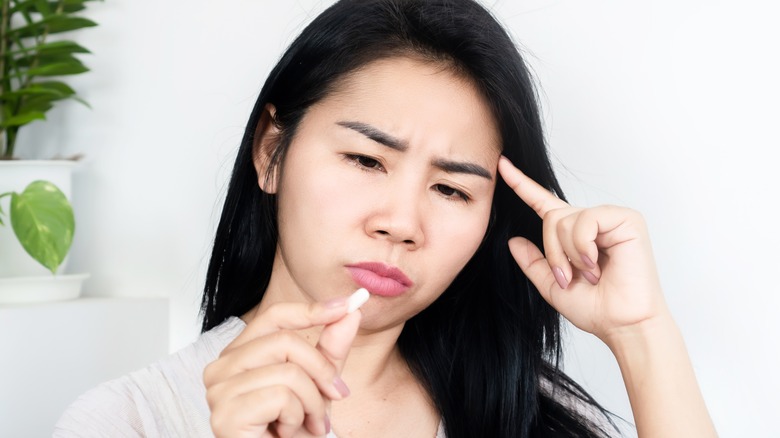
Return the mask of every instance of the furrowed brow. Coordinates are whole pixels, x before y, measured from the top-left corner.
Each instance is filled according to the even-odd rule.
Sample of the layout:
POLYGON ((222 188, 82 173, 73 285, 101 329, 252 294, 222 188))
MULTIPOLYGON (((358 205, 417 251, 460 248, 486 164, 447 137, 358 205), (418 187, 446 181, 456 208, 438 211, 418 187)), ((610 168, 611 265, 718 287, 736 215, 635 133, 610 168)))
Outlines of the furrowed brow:
POLYGON ((435 159, 432 164, 436 167, 448 173, 459 173, 475 175, 485 178, 492 181, 493 180, 493 176, 488 170, 481 166, 470 162, 459 162, 442 159, 435 159))
POLYGON ((408 146, 405 141, 396 138, 372 126, 361 122, 349 121, 338 121, 337 125, 353 130, 380 144, 402 152, 406 150, 408 146))
MULTIPOLYGON (((408 150, 408 144, 404 141, 390 135, 369 124, 353 121, 338 121, 337 125, 353 130, 380 144, 402 152, 408 150)), ((448 173, 458 173, 476 175, 492 181, 494 177, 488 170, 481 166, 474 163, 466 162, 460 162, 442 159, 435 159, 432 164, 436 167, 448 173)))

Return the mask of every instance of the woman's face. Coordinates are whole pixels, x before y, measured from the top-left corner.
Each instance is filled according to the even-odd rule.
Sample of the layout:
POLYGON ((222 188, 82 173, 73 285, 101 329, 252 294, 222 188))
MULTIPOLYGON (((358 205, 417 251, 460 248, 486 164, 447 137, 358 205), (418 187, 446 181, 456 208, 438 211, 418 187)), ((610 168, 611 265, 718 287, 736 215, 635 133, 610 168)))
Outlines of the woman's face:
POLYGON ((394 58, 374 62, 350 76, 338 89, 309 109, 301 122, 289 148, 275 189, 278 195, 279 242, 269 292, 281 300, 324 300, 349 294, 359 287, 366 287, 372 296, 363 308, 363 329, 382 329, 403 323, 438 298, 476 251, 483 238, 489 219, 500 151, 498 130, 487 104, 472 85, 440 64, 426 63, 406 58, 394 58))

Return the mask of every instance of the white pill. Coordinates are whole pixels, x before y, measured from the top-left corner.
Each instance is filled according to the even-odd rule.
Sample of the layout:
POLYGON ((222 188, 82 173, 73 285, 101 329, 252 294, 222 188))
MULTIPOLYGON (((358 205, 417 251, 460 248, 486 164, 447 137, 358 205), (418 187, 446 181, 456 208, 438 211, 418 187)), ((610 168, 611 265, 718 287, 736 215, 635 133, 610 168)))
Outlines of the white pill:
POLYGON ((369 292, 364 288, 360 288, 353 293, 348 299, 348 308, 347 312, 351 313, 360 308, 364 304, 368 301, 369 297, 369 292))

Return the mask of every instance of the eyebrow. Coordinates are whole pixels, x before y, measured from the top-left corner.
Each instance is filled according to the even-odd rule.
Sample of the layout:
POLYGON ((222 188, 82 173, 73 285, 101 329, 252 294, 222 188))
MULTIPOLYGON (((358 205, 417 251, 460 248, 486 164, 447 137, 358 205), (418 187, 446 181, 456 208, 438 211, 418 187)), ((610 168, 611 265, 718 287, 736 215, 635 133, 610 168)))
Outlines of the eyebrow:
POLYGON ((467 162, 459 162, 441 159, 437 159, 432 162, 434 166, 448 173, 459 173, 475 175, 485 178, 492 181, 493 177, 489 171, 483 167, 473 163, 467 162))
MULTIPOLYGON (((398 151, 402 152, 408 150, 408 143, 390 135, 369 124, 353 121, 338 121, 337 125, 353 130, 378 143, 398 151)), ((461 162, 443 159, 435 159, 431 164, 447 173, 458 173, 474 175, 485 178, 492 181, 493 177, 491 173, 483 167, 474 163, 468 162, 461 162)))
POLYGON ((364 123, 351 121, 340 121, 336 123, 343 127, 349 128, 362 134, 372 140, 383 145, 402 152, 408 149, 407 143, 388 134, 383 132, 372 126, 364 123))

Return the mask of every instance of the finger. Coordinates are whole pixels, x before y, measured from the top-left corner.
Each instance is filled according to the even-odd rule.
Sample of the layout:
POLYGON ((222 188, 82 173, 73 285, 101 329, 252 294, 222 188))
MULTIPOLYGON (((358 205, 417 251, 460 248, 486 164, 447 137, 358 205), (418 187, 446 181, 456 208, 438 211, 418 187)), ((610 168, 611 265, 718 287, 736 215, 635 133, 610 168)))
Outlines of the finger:
MULTIPOLYGON (((646 227, 642 215, 628 208, 605 205, 586 209, 580 211, 575 224, 571 232, 578 252, 586 256, 595 266, 592 272, 600 274, 599 259, 612 251, 617 247, 625 243, 639 239, 648 240, 646 227)), ((587 261, 583 260, 584 265, 588 265, 587 261)))
POLYGON ((630 241, 639 239, 644 240, 649 240, 647 233, 647 226, 641 214, 634 210, 628 208, 608 205, 605 205, 591 208, 584 212, 586 216, 586 220, 594 222, 597 230, 597 235, 595 242, 599 249, 606 250, 630 241))
POLYGON ((313 347, 299 335, 288 330, 280 330, 264 337, 252 340, 228 352, 216 361, 206 366, 204 373, 204 382, 207 388, 234 375, 253 369, 280 363, 291 362, 301 367, 314 382, 322 393, 330 399, 339 400, 344 397, 343 386, 335 366, 319 351, 313 347))
POLYGON ((508 243, 510 251, 516 261, 521 269, 547 302, 554 306, 552 292, 554 288, 560 288, 548 263, 541 251, 530 241, 522 237, 513 237, 508 243))
POLYGON ((269 429, 273 438, 313 438, 322 437, 324 434, 314 434, 309 432, 309 428, 307 425, 309 416, 304 420, 303 429, 301 426, 297 425, 281 423, 273 423, 269 429))
MULTIPOLYGON (((237 375, 208 389, 207 394, 207 400, 210 405, 215 405, 224 400, 231 400, 241 395, 262 390, 268 387, 282 386, 288 388, 298 400, 302 408, 304 416, 309 418, 308 424, 315 428, 309 432, 316 434, 325 434, 325 402, 318 388, 305 372, 298 365, 291 363, 281 363, 245 372, 237 375)), ((279 422, 300 427, 304 420, 303 417, 291 417, 287 420, 280 418, 279 422)))
POLYGON ((216 437, 234 437, 247 438, 260 436, 268 429, 268 425, 278 420, 288 424, 302 424, 304 420, 304 413, 302 404, 289 388, 281 385, 277 385, 242 394, 211 407, 211 425, 216 437))
POLYGON ((502 156, 499 161, 498 168, 500 174, 509 187, 513 189, 518 196, 542 218, 550 211, 555 209, 564 208, 569 206, 566 202, 560 199, 516 168, 506 157, 502 156))
POLYGON ((572 210, 568 209, 558 209, 549 211, 544 217, 543 222, 543 243, 545 251, 544 255, 556 281, 562 289, 566 289, 572 278, 572 268, 570 264, 568 256, 561 241, 565 236, 560 233, 559 226, 562 220, 572 210))
POLYGON ((576 259, 577 263, 575 265, 589 282, 596 285, 601 276, 601 269, 599 265, 599 251, 596 242, 599 231, 598 222, 593 218, 591 210, 582 210, 575 218, 571 233, 571 241, 574 247, 573 251, 577 254, 576 259))
MULTIPOLYGON (((594 241, 598 230, 596 224, 589 220, 581 220, 588 216, 583 214, 584 210, 578 210, 573 213, 563 218, 558 222, 556 227, 559 240, 561 245, 570 265, 576 273, 584 278, 591 284, 597 284, 600 276, 600 270, 593 260, 595 257, 590 254, 597 253, 598 249, 594 241)), ((574 278, 574 271, 570 278, 574 278)))
MULTIPOLYGON (((363 298, 362 303, 356 302, 357 306, 353 307, 353 311, 340 320, 325 327, 321 333, 316 348, 337 368, 337 373, 341 373, 351 347, 358 330, 362 314, 358 309, 368 298, 367 292, 363 298)), ((348 396, 350 392, 345 382, 338 375, 334 382, 343 396, 348 396)), ((330 413, 330 402, 327 400, 327 409, 330 413)), ((357 295, 357 291, 353 296, 357 295)))
POLYGON ((327 325, 323 330, 321 334, 316 348, 336 367, 337 373, 340 373, 346 360, 353 341, 357 333, 362 315, 360 311, 356 311, 348 314, 337 322, 327 325))
POLYGON ((273 332, 284 329, 289 330, 298 330, 331 323, 337 321, 347 313, 347 297, 342 297, 325 303, 316 302, 310 303, 279 303, 271 305, 266 311, 251 320, 237 338, 226 347, 223 353, 227 352, 253 339, 264 336, 273 332))

